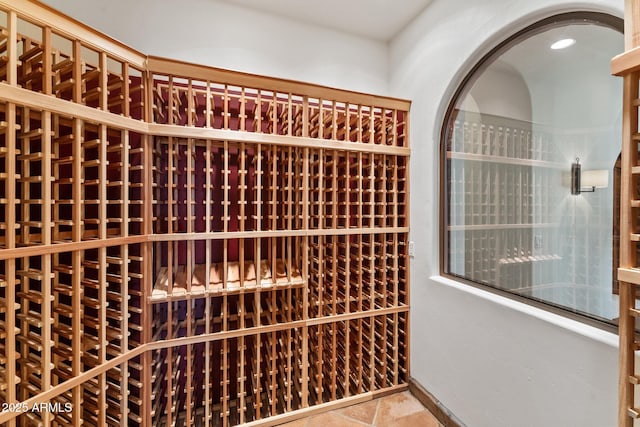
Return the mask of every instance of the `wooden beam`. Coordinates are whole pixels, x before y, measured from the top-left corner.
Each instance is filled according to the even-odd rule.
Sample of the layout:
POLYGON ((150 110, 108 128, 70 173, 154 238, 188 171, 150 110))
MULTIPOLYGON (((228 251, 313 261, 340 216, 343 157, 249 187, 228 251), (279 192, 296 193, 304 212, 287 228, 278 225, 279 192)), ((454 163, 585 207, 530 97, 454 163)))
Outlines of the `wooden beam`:
MULTIPOLYGON (((637 265, 635 245, 630 239, 634 228, 635 217, 631 209, 631 201, 635 199, 635 187, 632 181, 632 168, 637 165, 638 151, 633 139, 633 135, 638 129, 637 107, 632 104, 638 93, 638 73, 631 73, 624 76, 623 103, 623 121, 622 126, 623 132, 621 173, 622 177, 621 185, 620 228, 620 266, 627 269, 637 265)), ((620 310, 619 333, 620 340, 619 365, 619 426, 631 427, 632 423, 627 410, 634 407, 634 389, 628 378, 635 373, 634 351, 635 321, 629 310, 635 306, 635 297, 634 286, 636 275, 630 275, 631 283, 625 282, 626 277, 623 270, 619 276, 620 284, 620 310)))
POLYGON ((304 94, 313 98, 336 99, 343 102, 348 102, 353 104, 374 105, 392 109, 408 111, 411 105, 410 101, 395 98, 378 96, 352 91, 348 91, 312 84, 289 80, 266 77, 242 72, 232 71, 154 56, 148 56, 148 68, 151 72, 162 75, 188 76, 194 79, 214 81, 221 84, 233 85, 285 93, 304 94))
MULTIPOLYGON (((16 354, 16 310, 14 309, 16 301, 16 259, 10 259, 5 262, 7 286, 5 296, 6 305, 5 320, 6 325, 5 356, 16 354)), ((7 201, 5 209, 6 238, 5 247, 11 249, 16 247, 16 179, 6 179, 5 184, 5 193, 7 201)), ((16 132, 16 125, 17 121, 15 104, 8 103, 6 107, 7 133, 5 141, 8 153, 16 153, 17 149, 16 132)), ((7 386, 6 397, 8 403, 17 402, 16 387, 16 377, 17 373, 15 360, 7 356, 7 363, 5 367, 6 381, 7 386)), ((16 162, 11 159, 5 163, 5 170, 8 177, 16 177, 16 162)), ((11 420, 10 426, 15 427, 15 421, 11 420)))
POLYGON ((141 133, 149 133, 149 125, 143 122, 133 119, 113 114, 103 110, 99 110, 91 107, 74 103, 64 100, 18 87, 14 87, 4 82, 0 82, 0 98, 8 102, 11 102, 41 111, 46 110, 53 113, 76 117, 91 123, 100 123, 112 127, 120 129, 126 129, 141 133))
POLYGON ((624 5, 624 36, 625 52, 640 46, 640 3, 635 0, 625 0, 624 5))
MULTIPOLYGON (((42 291, 43 302, 41 306, 41 314, 44 324, 41 330, 41 337, 43 345, 43 350, 41 355, 42 365, 42 391, 48 390, 52 384, 51 376, 52 356, 52 325, 49 320, 53 318, 51 305, 52 299, 52 260, 50 255, 42 255, 42 272, 43 276, 42 291)), ((46 111, 42 113, 42 125, 43 131, 42 142, 43 157, 41 167, 42 179, 42 187, 41 192, 43 200, 42 211, 42 243, 49 246, 52 242, 52 220, 51 216, 52 206, 52 195, 51 191, 52 183, 52 128, 51 113, 46 111)), ((45 412, 42 417, 45 424, 49 423, 51 413, 45 412)))
MULTIPOLYGON (((7 14, 7 26, 8 30, 7 51, 8 60, 7 65, 7 82, 6 84, 12 87, 16 87, 18 83, 18 58, 17 19, 17 13, 9 7, 7 14)), ((1 89, 0 94, 2 94, 1 89)))

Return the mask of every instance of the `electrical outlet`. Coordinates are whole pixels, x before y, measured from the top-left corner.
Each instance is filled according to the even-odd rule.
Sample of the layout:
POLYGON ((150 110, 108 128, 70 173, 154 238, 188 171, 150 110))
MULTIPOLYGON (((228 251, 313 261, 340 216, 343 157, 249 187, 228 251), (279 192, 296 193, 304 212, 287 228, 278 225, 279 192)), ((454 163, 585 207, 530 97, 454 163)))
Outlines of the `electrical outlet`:
POLYGON ((408 248, 408 253, 410 257, 415 257, 415 242, 413 241, 409 241, 408 248))
POLYGON ((540 234, 534 236, 534 249, 541 249, 543 248, 542 235, 538 235, 540 234))

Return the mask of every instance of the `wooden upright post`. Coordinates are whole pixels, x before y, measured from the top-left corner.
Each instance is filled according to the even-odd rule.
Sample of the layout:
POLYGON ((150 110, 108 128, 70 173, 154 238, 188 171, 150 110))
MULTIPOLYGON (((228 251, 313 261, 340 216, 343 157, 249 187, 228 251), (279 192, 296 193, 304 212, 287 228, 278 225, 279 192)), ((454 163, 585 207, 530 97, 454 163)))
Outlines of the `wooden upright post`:
MULTIPOLYGON (((622 166, 620 224, 620 248, 619 293, 620 297, 619 322, 619 402, 618 421, 620 427, 631 427, 634 419, 640 416, 634 405, 635 396, 634 387, 638 382, 635 370, 634 352, 635 342, 635 298, 640 280, 640 275, 637 270, 636 249, 636 239, 632 236, 638 236, 636 227, 638 212, 634 207, 638 197, 637 193, 638 153, 637 142, 634 138, 638 132, 638 71, 624 71, 622 142, 622 166)), ((630 51, 640 45, 640 2, 636 0, 625 0, 625 51, 630 51)))

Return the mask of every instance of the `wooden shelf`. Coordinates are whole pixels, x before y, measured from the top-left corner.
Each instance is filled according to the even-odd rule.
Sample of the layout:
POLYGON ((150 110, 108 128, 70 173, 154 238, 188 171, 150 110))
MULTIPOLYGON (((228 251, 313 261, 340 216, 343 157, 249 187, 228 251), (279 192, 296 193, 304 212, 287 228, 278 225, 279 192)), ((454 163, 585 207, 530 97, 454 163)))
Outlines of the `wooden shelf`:
POLYGON ((160 267, 151 296, 151 301, 163 301, 187 298, 232 293, 262 289, 302 286, 304 282, 299 269, 294 267, 288 272, 284 261, 279 258, 276 262, 276 274, 272 274, 272 269, 267 260, 260 260, 260 279, 258 280, 256 267, 253 261, 245 261, 244 266, 245 270, 242 279, 241 278, 239 262, 227 262, 227 272, 223 274, 224 270, 223 263, 212 263, 209 272, 209 285, 206 284, 206 264, 196 264, 190 273, 191 279, 191 284, 187 286, 187 271, 185 266, 178 266, 173 273, 174 278, 170 293, 169 288, 168 268, 160 267))
POLYGON ((477 161, 493 163, 514 165, 564 170, 568 170, 569 168, 566 164, 523 158, 514 158, 503 156, 498 156, 486 155, 471 153, 447 151, 447 159, 455 159, 473 161, 477 161))
POLYGON ((488 230, 498 230, 521 229, 551 228, 555 228, 560 225, 556 223, 524 223, 522 224, 488 224, 466 225, 449 225, 447 230, 454 231, 462 231, 469 230, 467 231, 488 230))
POLYGON ((21 2, 7 7, 29 34, 16 33, 10 18, 0 30, 0 78, 5 86, 0 111, 0 287, 0 396, 6 401, 23 402, 49 391, 46 402, 74 405, 72 413, 0 414, 0 424, 69 425, 226 425, 271 423, 276 415, 327 407, 348 396, 397 390, 408 382, 408 257, 406 250, 409 222, 409 102, 145 56, 37 4, 25 10, 21 2), (61 392, 68 381, 76 385, 61 392))
POLYGON ((557 261, 562 260, 562 257, 556 254, 540 254, 536 255, 529 255, 518 257, 506 258, 502 258, 498 260, 498 264, 511 264, 534 263, 552 261, 557 261))
POLYGON ((637 119, 640 107, 637 90, 640 77, 638 73, 640 61, 637 37, 640 27, 637 5, 630 3, 625 7, 625 23, 626 31, 630 36, 625 43, 625 52, 612 60, 611 68, 613 73, 624 78, 622 127, 623 131, 620 167, 620 178, 619 223, 620 248, 617 273, 619 300, 619 370, 618 425, 622 427, 631 427, 640 415, 637 405, 638 365, 636 359, 638 343, 636 332, 636 322, 638 314, 636 303, 640 281, 640 260, 638 256, 640 233, 637 208, 640 207, 637 185, 637 176, 640 172, 638 165, 639 153, 638 149, 639 131, 637 119))

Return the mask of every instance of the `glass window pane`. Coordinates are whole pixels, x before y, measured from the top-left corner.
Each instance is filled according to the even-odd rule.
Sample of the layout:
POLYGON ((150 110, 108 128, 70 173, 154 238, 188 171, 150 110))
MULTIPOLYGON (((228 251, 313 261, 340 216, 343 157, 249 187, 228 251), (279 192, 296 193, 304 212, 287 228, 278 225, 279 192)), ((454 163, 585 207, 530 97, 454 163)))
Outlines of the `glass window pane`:
POLYGON ((448 253, 445 264, 447 273, 604 320, 617 318, 617 298, 613 285, 613 259, 614 169, 621 149, 621 116, 622 80, 610 75, 610 59, 623 50, 623 34, 608 26, 576 19, 533 28, 501 48, 480 65, 461 90, 445 126, 446 227, 445 240, 448 253), (572 194, 571 181, 572 164, 579 164, 581 181, 579 194, 572 194), (556 49, 551 46, 560 41, 566 46, 556 49))

